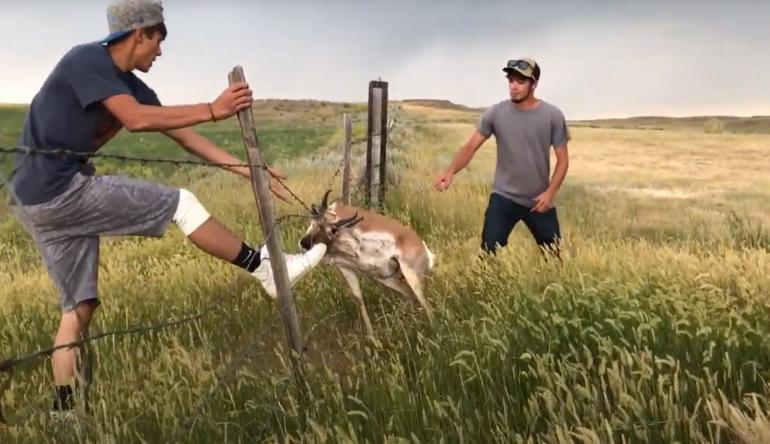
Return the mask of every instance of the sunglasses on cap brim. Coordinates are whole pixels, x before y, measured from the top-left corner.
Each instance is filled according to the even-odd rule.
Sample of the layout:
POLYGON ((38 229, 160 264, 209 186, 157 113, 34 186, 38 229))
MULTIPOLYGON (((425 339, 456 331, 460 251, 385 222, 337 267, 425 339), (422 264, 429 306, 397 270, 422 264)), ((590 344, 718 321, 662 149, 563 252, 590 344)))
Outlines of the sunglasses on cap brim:
POLYGON ((511 69, 518 69, 525 70, 534 69, 534 67, 528 62, 524 60, 510 60, 507 64, 506 68, 511 69))

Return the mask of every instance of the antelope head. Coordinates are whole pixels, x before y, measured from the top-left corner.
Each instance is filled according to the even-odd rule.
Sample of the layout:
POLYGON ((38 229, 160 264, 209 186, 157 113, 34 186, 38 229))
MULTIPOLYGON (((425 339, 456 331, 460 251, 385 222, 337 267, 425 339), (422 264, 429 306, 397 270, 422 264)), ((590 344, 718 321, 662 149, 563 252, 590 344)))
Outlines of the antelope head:
POLYGON ((342 218, 332 209, 329 206, 328 200, 331 190, 327 190, 319 206, 313 204, 311 207, 313 218, 309 226, 305 235, 300 242, 300 246, 307 251, 314 245, 318 243, 324 243, 331 249, 342 237, 349 233, 352 228, 362 220, 356 213, 349 217, 342 218))

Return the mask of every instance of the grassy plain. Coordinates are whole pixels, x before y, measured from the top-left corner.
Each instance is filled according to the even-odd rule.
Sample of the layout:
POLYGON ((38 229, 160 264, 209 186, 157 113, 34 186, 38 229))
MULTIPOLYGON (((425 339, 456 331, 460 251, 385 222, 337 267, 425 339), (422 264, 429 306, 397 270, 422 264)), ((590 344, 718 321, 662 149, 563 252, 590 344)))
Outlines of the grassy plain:
MULTIPOLYGON (((309 389, 303 396, 289 381, 282 328, 275 308, 246 273, 200 254, 174 227, 163 239, 104 238, 99 282, 103 302, 93 326, 94 333, 150 323, 196 311, 216 300, 228 309, 191 324, 147 335, 109 339, 94 344, 98 359, 90 413, 71 431, 55 431, 46 420, 51 393, 50 370, 43 362, 21 368, 1 400, 12 425, 0 427, 0 442, 147 442, 242 442, 541 442, 556 443, 767 442, 770 438, 768 378, 770 374, 770 233, 770 135, 734 133, 705 134, 702 128, 621 129, 598 123, 572 125, 570 173, 557 201, 565 242, 564 265, 544 262, 524 226, 516 226, 509 247, 494 259, 477 258, 480 230, 496 156, 491 140, 448 192, 440 194, 429 189, 433 178, 472 131, 478 111, 414 103, 394 103, 398 123, 394 138, 398 185, 388 196, 387 213, 414 227, 438 255, 439 265, 428 282, 427 297, 436 310, 438 324, 429 329, 417 308, 372 282, 364 281, 363 290, 382 348, 374 348, 365 340, 355 307, 338 272, 321 266, 296 287, 297 304, 308 340, 309 389), (235 376, 198 409, 232 361, 246 355, 235 376)), ((362 113, 362 106, 311 102, 267 101, 256 104, 257 123, 268 157, 290 175, 289 185, 305 200, 316 201, 332 182, 338 192, 341 112, 362 113)), ((55 292, 29 238, 4 208, 0 211, 0 357, 11 356, 48 346, 58 320, 55 292)), ((190 168, 167 169, 99 161, 100 172, 122 172, 190 188, 213 213, 256 245, 262 236, 248 182, 223 172, 190 168)), ((161 136, 121 135, 106 151, 142 155, 183 156, 161 136)), ((243 151, 235 121, 204 126, 200 130, 236 153, 243 151)), ((15 140, 24 109, 0 109, 0 142, 4 147, 15 140)), ((283 225, 284 245, 293 251, 304 230, 302 220, 283 225)), ((280 214, 298 213, 301 207, 295 203, 277 205, 280 214)), ((363 154, 360 145, 355 151, 358 167, 363 154)))

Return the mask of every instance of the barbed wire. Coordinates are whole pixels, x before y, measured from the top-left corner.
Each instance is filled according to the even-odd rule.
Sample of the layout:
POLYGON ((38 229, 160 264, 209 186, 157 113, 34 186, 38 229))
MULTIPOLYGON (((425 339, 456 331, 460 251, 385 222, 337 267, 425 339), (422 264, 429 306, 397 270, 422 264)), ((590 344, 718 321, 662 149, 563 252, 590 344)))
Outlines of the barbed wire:
MULTIPOLYGON (((329 182, 329 184, 326 188, 331 190, 332 184, 336 181, 344 166, 345 158, 343 153, 343 156, 340 160, 337 168, 329 182)), ((386 136, 389 143, 392 142, 391 133, 395 127, 396 121, 394 117, 387 125, 386 136)), ((351 147, 368 141, 368 137, 364 137, 360 138, 351 140, 351 147)), ((379 138, 382 134, 382 132, 372 134, 372 139, 379 138)))
MULTIPOLYGON (((237 374, 237 370, 243 366, 249 360, 255 358, 255 353, 261 338, 266 337, 271 325, 268 325, 262 330, 260 335, 257 335, 257 339, 246 346, 241 348, 237 354, 237 358, 233 359, 225 369, 220 372, 216 382, 208 391, 206 396, 193 410, 193 414, 187 418, 172 436, 168 442, 173 443, 180 441, 185 433, 189 433, 197 420, 203 413, 208 405, 210 405, 218 391, 223 387, 229 385, 237 374)), ((313 334, 319 326, 324 324, 333 318, 342 315, 342 312, 335 312, 319 321, 314 324, 305 335, 303 342, 304 346, 300 358, 302 359, 309 348, 309 346, 313 339, 313 334)), ((309 396, 309 389, 303 386, 303 400, 309 396)), ((282 385, 286 387, 288 382, 292 381, 292 378, 285 378, 282 385)), ((274 405, 271 409, 274 411, 278 409, 274 405)))
MULTIPOLYGON (((149 333, 155 331, 180 326, 191 323, 208 316, 215 312, 220 311, 227 313, 231 307, 222 303, 223 299, 219 298, 216 301, 206 306, 201 310, 191 314, 187 314, 180 317, 173 317, 149 325, 109 331, 89 336, 80 340, 39 350, 23 355, 6 359, 0 363, 0 375, 7 374, 6 381, 0 387, 0 423, 8 423, 3 407, 2 402, 5 393, 10 387, 16 368, 22 365, 40 358, 50 356, 58 350, 84 346, 105 338, 149 333)), ((278 217, 268 230, 263 242, 267 242, 277 232, 277 228, 288 220, 299 218, 306 219, 313 217, 307 214, 289 214, 278 217)))
POLYGON ((186 433, 191 431, 194 424, 203 413, 208 405, 212 402, 217 392, 223 387, 229 385, 237 374, 237 370, 243 366, 248 361, 256 357, 257 346, 262 338, 264 338, 272 325, 268 324, 256 337, 257 338, 245 346, 240 348, 240 350, 228 365, 215 377, 216 383, 211 387, 203 400, 198 403, 193 409, 193 413, 186 419, 182 423, 177 429, 169 440, 168 443, 176 443, 180 441, 186 433))
MULTIPOLYGON (((11 154, 19 154, 33 156, 37 155, 63 159, 74 159, 84 163, 93 159, 107 159, 125 162, 136 162, 142 164, 168 164, 176 166, 193 166, 215 168, 247 168, 254 167, 269 171, 269 166, 265 164, 233 163, 221 163, 202 160, 136 156, 121 154, 114 154, 103 152, 82 152, 61 148, 42 149, 24 146, 17 146, 10 148, 0 147, 0 157, 11 154)), ((311 212, 310 208, 280 177, 270 176, 281 185, 306 211, 311 212)), ((367 141, 367 136, 351 140, 352 145, 362 144, 367 141)), ((332 180, 336 179, 342 167, 343 158, 334 174, 332 180)), ((0 174, 0 188, 6 185, 7 181, 0 174)), ((311 156, 311 160, 318 159, 321 155, 311 156)), ((380 137, 378 133, 372 137, 380 137)))
MULTIPOLYGON (((247 168, 255 167, 269 172, 269 166, 265 164, 233 163, 219 163, 200 160, 182 159, 176 159, 152 157, 143 157, 127 155, 95 152, 91 152, 85 153, 61 148, 45 149, 41 149, 22 146, 18 146, 13 148, 0 148, 0 155, 15 154, 22 154, 28 156, 34 156, 38 155, 64 159, 77 159, 82 162, 97 158, 110 159, 126 162, 138 162, 142 164, 171 164, 177 166, 188 165, 217 168, 234 168, 236 167, 247 168)), ((304 207, 306 211, 311 212, 310 208, 281 178, 271 175, 271 177, 277 182, 299 203, 304 207)), ((5 186, 5 181, 0 182, 0 187, 5 186)))
MULTIPOLYGON (((58 350, 84 346, 105 338, 149 333, 155 331, 186 325, 208 316, 215 312, 229 313, 231 309, 226 298, 217 298, 215 302, 209 304, 199 311, 179 317, 173 317, 145 326, 136 326, 131 328, 114 330, 91 335, 80 340, 39 350, 28 354, 4 360, 0 364, 0 375, 7 374, 5 382, 0 387, 0 423, 8 423, 4 413, 2 401, 5 393, 10 387, 16 368, 22 365, 40 358, 50 356, 58 350)), ((308 218, 308 215, 285 215, 276 219, 276 223, 270 228, 275 228, 284 221, 293 218, 308 218)), ((216 389, 228 383, 226 380, 217 382, 216 389)), ((266 239, 273 235, 276 231, 270 229, 266 239)), ((226 369, 236 365, 240 368, 240 364, 233 362, 226 369)), ((225 370, 223 374, 228 375, 231 370, 225 370)), ((237 288, 231 295, 238 294, 237 288)))
MULTIPOLYGON (((239 292, 239 286, 230 294, 230 298, 215 298, 214 302, 204 306, 201 310, 181 316, 176 316, 144 326, 135 326, 130 328, 113 330, 91 335, 80 340, 35 351, 28 354, 6 359, 0 363, 0 375, 7 374, 6 380, 0 387, 0 423, 9 423, 5 416, 2 402, 5 392, 9 389, 16 369, 22 365, 51 355, 58 350, 85 346, 105 338, 143 334, 189 324, 206 317, 216 312, 230 313, 233 307, 229 304, 239 292)), ((278 226, 285 221, 294 218, 307 218, 307 215, 290 214, 279 217, 268 232, 266 240, 276 232, 272 229, 278 226)))
MULTIPOLYGON (((222 300, 218 299, 216 303, 210 304, 200 311, 180 317, 174 317, 148 325, 109 331, 89 336, 78 341, 39 350, 23 355, 6 359, 0 363, 0 375, 7 375, 6 381, 0 387, 0 423, 8 423, 3 411, 2 399, 5 393, 10 387, 16 367, 51 355, 58 350, 84 346, 104 338, 148 333, 189 324, 205 317, 216 311, 223 311, 226 304, 222 304, 222 300)), ((232 163, 219 163, 199 160, 146 157, 95 152, 84 153, 61 148, 49 149, 40 149, 23 146, 10 148, 0 148, 0 157, 11 154, 24 155, 23 159, 36 155, 76 159, 84 163, 94 159, 109 159, 125 162, 138 162, 142 164, 169 164, 177 166, 185 165, 216 168, 253 167, 268 171, 268 164, 232 163)), ((227 383, 254 351, 256 344, 250 344, 240 358, 233 361, 227 366, 205 400, 195 410, 197 415, 189 419, 182 426, 188 430, 190 426, 202 412, 218 390, 227 383)), ((281 216, 268 228, 264 243, 274 235, 281 224, 290 219, 297 218, 307 219, 311 217, 312 209, 279 178, 271 175, 293 198, 305 208, 307 214, 292 214, 281 216)), ((395 126, 395 118, 389 122, 385 133, 389 144, 393 144, 391 134, 395 126)), ((368 141, 368 136, 351 140, 351 145, 357 145, 368 141)), ((344 164, 344 156, 333 176, 331 182, 336 180, 344 164)), ((2 174, 0 174, 0 189, 7 183, 2 174)), ((316 327, 314 326, 307 335, 308 341, 316 327)), ((382 132, 371 135, 373 138, 382 136, 382 132)))
MULTIPOLYGON (((247 163, 217 163, 200 160, 163 158, 153 157, 145 157, 97 152, 89 152, 85 153, 61 148, 43 149, 34 148, 23 146, 18 146, 11 148, 0 148, 0 153, 5 154, 24 154, 33 156, 38 155, 52 157, 59 157, 63 159, 83 159, 87 160, 99 158, 145 163, 172 164, 177 166, 184 165, 188 165, 223 168, 232 167, 250 167, 251 165, 247 163)), ((267 165, 259 164, 253 164, 258 168, 267 169, 267 165)))
POLYGON ((21 365, 41 358, 50 356, 55 352, 62 349, 66 349, 84 346, 98 340, 110 337, 115 337, 147 333, 168 328, 179 326, 193 322, 206 316, 218 308, 212 304, 208 308, 198 313, 176 319, 172 318, 168 320, 156 323, 146 326, 141 326, 105 332, 89 336, 80 340, 40 350, 23 356, 7 359, 0 363, 0 375, 7 374, 6 382, 0 388, 0 422, 8 424, 8 420, 3 413, 4 412, 2 401, 6 391, 10 387, 16 368, 21 365))

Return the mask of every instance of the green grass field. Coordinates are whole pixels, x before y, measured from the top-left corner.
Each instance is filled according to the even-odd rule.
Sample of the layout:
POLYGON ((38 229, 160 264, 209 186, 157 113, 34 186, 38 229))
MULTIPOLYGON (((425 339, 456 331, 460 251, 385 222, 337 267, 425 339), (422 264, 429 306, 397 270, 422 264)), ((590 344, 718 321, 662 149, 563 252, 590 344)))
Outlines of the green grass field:
MULTIPOLYGON (((72 431, 54 430, 46 421, 52 386, 48 361, 20 368, 2 400, 11 425, 0 427, 0 442, 41 443, 55 442, 140 443, 168 442, 190 418, 195 418, 182 443, 293 442, 393 443, 462 442, 568 443, 769 442, 770 426, 767 379, 770 375, 770 218, 770 136, 759 134, 704 134, 703 128, 652 131, 574 126, 572 130, 570 173, 557 201, 565 242, 565 264, 544 262, 524 226, 516 227, 507 249, 495 258, 478 258, 479 237, 495 159, 492 140, 445 194, 430 189, 433 179, 471 132, 478 111, 406 103, 392 105, 399 122, 393 136, 397 146, 398 186, 388 196, 387 213, 414 227, 438 256, 439 265, 427 284, 427 297, 436 310, 437 324, 431 329, 417 308, 390 291, 364 279, 363 291, 381 347, 376 349, 365 339, 356 308, 337 270, 320 266, 295 288, 303 330, 308 336, 308 391, 303 394, 291 384, 282 326, 275 307, 248 274, 201 254, 173 227, 163 239, 103 239, 100 275, 101 306, 93 333, 146 324, 194 312, 217 300, 224 309, 196 322, 153 334, 102 340, 96 344, 96 383, 91 394, 92 410, 72 431), (230 363, 246 355, 235 376, 197 411, 230 363)), ((305 200, 317 201, 333 179, 340 162, 341 112, 361 113, 362 106, 311 102, 257 102, 255 111, 266 154, 291 177, 287 184, 305 200)), ((56 296, 29 238, 6 212, 0 221, 0 358, 49 346, 58 320, 56 296)), ((262 238, 249 183, 225 172, 100 164, 100 172, 125 172, 191 188, 212 213, 255 244, 262 238)), ((159 137, 125 133, 106 150, 141 155, 184 155, 159 137)), ((200 129, 236 154, 243 151, 234 119, 200 129)), ((24 111, 0 109, 0 143, 12 143, 24 111)), ((306 227, 296 220, 283 226, 284 246, 293 252, 306 227)), ((279 214, 298 213, 300 205, 279 203, 279 214)))

